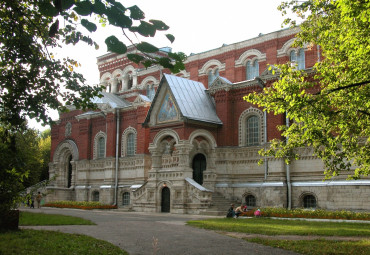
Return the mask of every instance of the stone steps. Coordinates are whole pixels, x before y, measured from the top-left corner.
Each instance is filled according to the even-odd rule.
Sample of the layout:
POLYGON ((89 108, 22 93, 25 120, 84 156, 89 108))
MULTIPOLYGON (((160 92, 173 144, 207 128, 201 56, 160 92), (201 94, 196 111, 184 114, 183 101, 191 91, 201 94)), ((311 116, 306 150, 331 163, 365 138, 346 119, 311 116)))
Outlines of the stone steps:
POLYGON ((210 207, 205 211, 201 213, 201 215, 205 215, 222 216, 226 216, 227 212, 230 207, 231 203, 232 204, 238 205, 236 201, 229 200, 225 198, 219 193, 216 193, 216 192, 212 194, 212 202, 210 207))

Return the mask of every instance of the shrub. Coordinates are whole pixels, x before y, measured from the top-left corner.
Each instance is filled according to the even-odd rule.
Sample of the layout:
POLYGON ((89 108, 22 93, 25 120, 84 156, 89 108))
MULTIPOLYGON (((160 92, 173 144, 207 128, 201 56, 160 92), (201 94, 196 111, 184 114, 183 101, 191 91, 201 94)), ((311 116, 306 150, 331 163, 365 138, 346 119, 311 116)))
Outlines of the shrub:
MULTIPOLYGON (((370 213, 364 212, 359 212, 343 211, 345 210, 339 211, 331 211, 320 209, 310 210, 301 208, 293 209, 289 210, 284 208, 272 208, 266 207, 268 208, 260 208, 262 217, 272 217, 295 218, 307 218, 328 219, 332 219, 355 220, 370 220, 370 213)), ((244 216, 252 216, 256 209, 243 213, 244 216)))
POLYGON ((117 209, 117 206, 115 205, 108 205, 102 204, 99 202, 94 202, 76 201, 56 201, 48 203, 47 203, 43 206, 48 207, 67 208, 72 208, 89 210, 94 209, 117 209))

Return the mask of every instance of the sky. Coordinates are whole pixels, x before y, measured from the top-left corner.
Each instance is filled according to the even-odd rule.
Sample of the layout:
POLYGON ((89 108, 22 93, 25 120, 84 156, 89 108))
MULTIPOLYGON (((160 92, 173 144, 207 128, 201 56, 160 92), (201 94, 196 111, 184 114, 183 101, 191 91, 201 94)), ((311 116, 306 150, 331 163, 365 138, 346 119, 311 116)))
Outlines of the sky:
MULTIPOLYGON (((188 55, 191 53, 199 53, 220 47, 224 44, 230 44, 257 37, 260 33, 265 34, 282 29, 281 25, 284 19, 277 7, 281 2, 281 0, 232 0, 226 1, 204 0, 187 0, 183 1, 165 0, 119 0, 126 7, 137 5, 145 14, 146 20, 155 19, 165 22, 171 29, 163 32, 157 32, 156 36, 152 38, 136 37, 130 34, 130 38, 136 43, 138 39, 153 44, 158 47, 171 47, 174 52, 183 52, 188 55), (172 44, 164 35, 169 33, 175 36, 175 40, 172 44)), ((107 50, 104 42, 105 38, 111 35, 115 35, 129 45, 129 41, 125 41, 121 31, 111 26, 101 27, 98 24, 98 30, 90 36, 97 41, 100 46, 99 50, 96 50, 92 47, 82 44, 75 46, 64 47, 58 52, 57 56, 61 57, 68 56, 78 61, 82 65, 78 70, 87 79, 87 83, 91 85, 99 83, 99 72, 96 64, 98 56, 106 54, 107 50)), ((44 127, 32 120, 31 120, 28 126, 41 130, 48 128, 48 126, 44 127)), ((51 113, 53 119, 59 119, 58 115, 54 110, 51 113)))

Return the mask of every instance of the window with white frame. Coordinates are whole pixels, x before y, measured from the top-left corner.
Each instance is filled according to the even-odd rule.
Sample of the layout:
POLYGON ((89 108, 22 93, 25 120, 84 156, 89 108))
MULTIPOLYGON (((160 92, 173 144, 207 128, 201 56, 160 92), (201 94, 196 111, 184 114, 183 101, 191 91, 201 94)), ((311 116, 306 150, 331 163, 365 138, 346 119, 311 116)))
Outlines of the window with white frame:
POLYGON ((122 135, 122 146, 121 153, 122 157, 127 156, 134 156, 136 153, 137 138, 137 134, 136 129, 133 128, 133 127, 130 127, 126 128, 122 135))
POLYGON ((299 49, 297 53, 295 50, 292 50, 290 53, 290 61, 295 64, 298 70, 302 70, 305 69, 305 54, 304 49, 299 49))
POLYGON ((259 76, 259 66, 257 58, 256 60, 252 61, 247 61, 246 68, 246 79, 249 80, 253 79, 258 76, 259 76))
POLYGON ((125 155, 129 156, 133 156, 135 153, 135 137, 134 133, 129 133, 127 136, 127 154, 125 155))
POLYGON ((257 116, 253 115, 246 119, 246 146, 253 146, 258 145, 260 144, 259 139, 259 134, 260 130, 259 125, 259 120, 257 116))
POLYGON ((122 195, 122 204, 123 206, 127 206, 130 205, 130 193, 128 192, 124 192, 122 195))
POLYGON ((105 156, 105 139, 104 137, 100 137, 98 141, 98 158, 104 158, 105 156))

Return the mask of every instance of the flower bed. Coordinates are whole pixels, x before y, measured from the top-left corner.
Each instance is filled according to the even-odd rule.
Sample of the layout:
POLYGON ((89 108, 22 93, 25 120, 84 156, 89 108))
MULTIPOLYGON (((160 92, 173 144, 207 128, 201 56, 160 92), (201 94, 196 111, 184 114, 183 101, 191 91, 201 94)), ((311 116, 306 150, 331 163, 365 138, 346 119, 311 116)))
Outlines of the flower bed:
MULTIPOLYGON (((261 217, 271 217, 294 218, 305 218, 328 219, 332 219, 355 220, 370 220, 370 213, 364 212, 338 211, 331 211, 319 209, 312 210, 304 209, 294 209, 290 210, 283 208, 260 208, 261 212, 261 217)), ((242 216, 254 216, 254 212, 258 208, 243 213, 242 216)))
POLYGON ((117 206, 115 205, 105 205, 98 202, 92 202, 74 201, 56 201, 48 203, 47 203, 42 206, 48 207, 67 208, 72 208, 88 210, 95 209, 117 209, 117 206))

